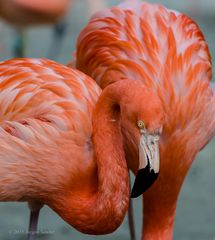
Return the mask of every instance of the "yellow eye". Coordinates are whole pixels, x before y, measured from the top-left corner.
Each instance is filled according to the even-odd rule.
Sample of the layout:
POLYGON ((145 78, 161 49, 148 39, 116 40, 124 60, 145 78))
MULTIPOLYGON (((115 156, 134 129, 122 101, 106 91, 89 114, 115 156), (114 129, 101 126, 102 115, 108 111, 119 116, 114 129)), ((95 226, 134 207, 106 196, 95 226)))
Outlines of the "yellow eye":
POLYGON ((143 129, 145 129, 145 125, 143 121, 142 120, 138 120, 137 123, 138 128, 143 129))

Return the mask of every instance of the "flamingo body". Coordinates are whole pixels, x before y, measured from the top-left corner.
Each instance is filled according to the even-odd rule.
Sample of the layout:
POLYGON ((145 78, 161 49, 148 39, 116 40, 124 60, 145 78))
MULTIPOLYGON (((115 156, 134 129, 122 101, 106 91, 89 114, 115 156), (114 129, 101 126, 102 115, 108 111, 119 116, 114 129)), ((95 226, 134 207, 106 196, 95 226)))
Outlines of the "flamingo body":
MULTIPOLYGON (((1 177, 0 200, 15 201, 23 200, 40 195, 40 197, 50 194, 62 184, 62 179, 68 179, 64 183, 73 181, 77 182, 77 189, 83 185, 84 180, 76 181, 78 177, 76 173, 72 173, 71 169, 79 168, 79 175, 82 175, 82 171, 88 164, 89 155, 83 156, 84 162, 82 170, 79 160, 81 161, 79 154, 81 146, 86 144, 86 148, 89 147, 87 141, 91 139, 92 123, 92 111, 99 94, 100 90, 93 81, 77 71, 72 71, 69 69, 51 61, 43 59, 21 59, 19 60, 10 60, 0 64, 0 69, 1 129, 1 140, 2 144, 1 159, 1 177), (38 179, 38 185, 32 189, 33 178, 38 179), (62 153, 65 157, 65 163, 60 163, 59 160, 62 153), (76 161, 70 161, 72 155, 80 159, 76 161), (9 172, 13 173, 19 172, 15 179, 9 172), (50 182, 43 177, 47 174, 50 182)), ((83 172, 83 176, 86 174, 87 179, 87 173, 83 172)))
MULTIPOLYGON (((99 218, 93 219, 93 215, 97 216, 96 208, 91 206, 89 199, 97 190, 97 165, 93 159, 92 136, 92 115, 94 107, 100 93, 100 89, 94 81, 79 71, 73 70, 49 60, 41 59, 15 59, 0 63, 0 71, 1 127, 0 132, 1 136, 0 175, 0 201, 29 201, 32 210, 40 208, 42 204, 46 204, 56 211, 63 219, 81 231, 93 234, 112 230, 98 224, 99 218), (80 216, 77 220, 75 215, 80 216)), ((125 215, 127 200, 122 205, 125 209, 120 215, 125 215)), ((105 206, 102 210, 104 217, 104 212, 108 211, 105 206)), ((114 229, 119 225, 116 220, 114 229)), ((124 169, 127 177, 127 168, 124 169)), ((114 225, 110 221, 109 226, 114 225)), ((128 199, 128 194, 125 190, 126 195, 128 199)))
MULTIPOLYGON (((208 47, 202 33, 196 23, 185 15, 166 8, 161 5, 144 3, 139 1, 129 1, 110 9, 106 9, 94 15, 79 36, 77 43, 76 62, 76 67, 94 78, 103 89, 115 82, 129 79, 143 84, 158 95, 161 100, 165 113, 165 121, 160 144, 161 168, 157 182, 144 194, 144 217, 143 236, 144 240, 172 239, 174 219, 177 200, 180 189, 188 170, 196 155, 209 141, 214 136, 215 124, 214 93, 209 83, 212 77, 211 59, 208 47)), ((135 161, 137 152, 137 146, 131 142, 128 148, 128 163, 135 174, 139 163, 135 161)), ((125 134, 129 143, 129 135, 125 134)))
MULTIPOLYGON (((134 83, 129 80, 110 85, 102 93, 95 81, 80 72, 61 65, 49 60, 41 59, 14 59, 0 63, 0 116, 1 122, 0 133, 1 137, 0 144, 0 201, 28 201, 33 209, 38 209, 42 204, 46 204, 59 214, 64 220, 80 231, 90 234, 103 234, 112 232, 120 225, 126 213, 129 201, 129 187, 128 168, 126 162, 126 140, 124 136, 125 128, 130 134, 130 139, 138 143, 147 137, 147 132, 143 136, 136 120, 143 119, 150 128, 151 139, 158 134, 156 129, 161 129, 163 122, 163 113, 160 100, 155 94, 138 83, 134 83), (146 107, 142 103, 138 107, 130 101, 134 96, 141 103, 152 100, 146 107)), ((38 212, 31 215, 38 218, 38 212)), ((37 224, 32 224, 34 230, 37 224)), ((157 146, 157 142, 153 144, 157 146)))

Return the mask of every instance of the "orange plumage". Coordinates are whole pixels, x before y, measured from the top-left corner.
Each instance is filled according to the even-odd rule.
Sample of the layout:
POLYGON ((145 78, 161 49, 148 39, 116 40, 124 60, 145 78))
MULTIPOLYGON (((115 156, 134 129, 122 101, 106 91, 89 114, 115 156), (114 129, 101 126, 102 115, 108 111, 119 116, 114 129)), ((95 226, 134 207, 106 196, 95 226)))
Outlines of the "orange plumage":
POLYGON ((145 119, 145 123, 151 126, 151 133, 155 132, 163 125, 163 113, 161 103, 157 96, 140 84, 129 81, 117 82, 108 87, 101 93, 100 89, 92 79, 80 72, 45 59, 14 59, 0 63, 0 114, 1 120, 0 137, 0 201, 29 201, 32 209, 41 207, 41 204, 46 204, 54 210, 66 221, 80 231, 93 234, 103 234, 115 230, 121 223, 127 210, 129 199, 129 189, 128 170, 126 162, 126 145, 129 145, 124 135, 125 129, 130 131, 129 141, 138 142, 141 136, 137 123, 137 119, 145 119), (141 103, 136 107, 131 101, 134 96, 141 103), (151 99, 151 103, 145 108, 143 103, 151 99))
MULTIPOLYGON (((172 239, 174 219, 177 200, 180 189, 187 172, 197 153, 207 144, 214 134, 215 128, 215 100, 214 93, 210 85, 210 81, 212 76, 211 59, 207 44, 197 24, 187 16, 159 5, 145 3, 138 1, 129 1, 110 9, 106 9, 94 15, 79 36, 77 44, 76 61, 76 67, 94 78, 100 86, 104 88, 116 82, 128 79, 142 84, 159 96, 165 113, 165 121, 160 144, 161 169, 159 177, 155 184, 144 195, 144 214, 143 239, 163 239, 167 240, 172 239)), ((129 165, 133 172, 137 171, 138 164, 137 157, 137 146, 131 141, 128 156, 129 165)), ((135 104, 140 104, 134 97, 135 104)))

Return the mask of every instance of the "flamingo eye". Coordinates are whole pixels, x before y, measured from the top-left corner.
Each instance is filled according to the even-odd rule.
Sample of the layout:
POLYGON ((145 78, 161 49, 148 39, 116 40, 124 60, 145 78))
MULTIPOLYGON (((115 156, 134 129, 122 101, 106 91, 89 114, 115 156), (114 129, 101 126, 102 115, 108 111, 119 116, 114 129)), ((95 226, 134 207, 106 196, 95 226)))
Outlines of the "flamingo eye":
POLYGON ((143 121, 142 120, 138 120, 137 123, 138 128, 143 129, 145 129, 145 125, 143 121))

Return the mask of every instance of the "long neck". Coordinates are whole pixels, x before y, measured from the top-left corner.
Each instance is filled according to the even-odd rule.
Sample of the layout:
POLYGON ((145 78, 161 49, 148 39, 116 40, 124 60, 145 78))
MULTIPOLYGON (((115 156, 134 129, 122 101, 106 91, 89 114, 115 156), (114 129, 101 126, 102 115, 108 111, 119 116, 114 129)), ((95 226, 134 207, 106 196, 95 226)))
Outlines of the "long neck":
POLYGON ((93 192, 86 195, 82 191, 78 196, 71 193, 65 198, 56 199, 56 205, 51 207, 66 221, 80 231, 89 234, 104 234, 114 231, 121 223, 127 211, 129 199, 129 187, 128 170, 124 154, 122 137, 120 124, 118 120, 119 114, 115 106, 122 100, 119 98, 125 94, 120 93, 124 87, 117 83, 104 90, 97 103, 94 114, 93 121, 94 160, 97 164, 97 182, 97 186, 93 192))
POLYGON ((177 202, 181 187, 192 162, 196 155, 196 151, 191 151, 183 145, 180 145, 179 140, 171 138, 161 146, 160 151, 161 149, 160 156, 163 161, 161 161, 160 172, 159 176, 157 180, 151 188, 144 194, 143 199, 143 228, 142 239, 147 240, 172 240, 173 238, 174 223, 176 210, 177 202), (171 150, 175 148, 175 152, 171 150))
POLYGON ((167 204, 164 204, 165 200, 161 197, 161 201, 159 198, 156 200, 161 202, 159 202, 160 207, 156 206, 158 202, 153 201, 151 202, 149 197, 145 197, 143 203, 144 201, 144 209, 143 226, 142 239, 145 240, 173 240, 174 223, 176 208, 177 197, 174 201, 173 201, 169 207, 165 206, 167 204))
POLYGON ((169 186, 166 188, 161 189, 161 183, 167 184, 164 179, 159 182, 160 184, 154 186, 152 190, 151 189, 144 195, 143 200, 143 226, 142 239, 147 240, 172 240, 173 238, 174 222, 178 195, 180 187, 178 185, 176 190, 176 186, 177 185, 169 186), (168 188, 174 187, 175 188, 174 192, 168 188))

